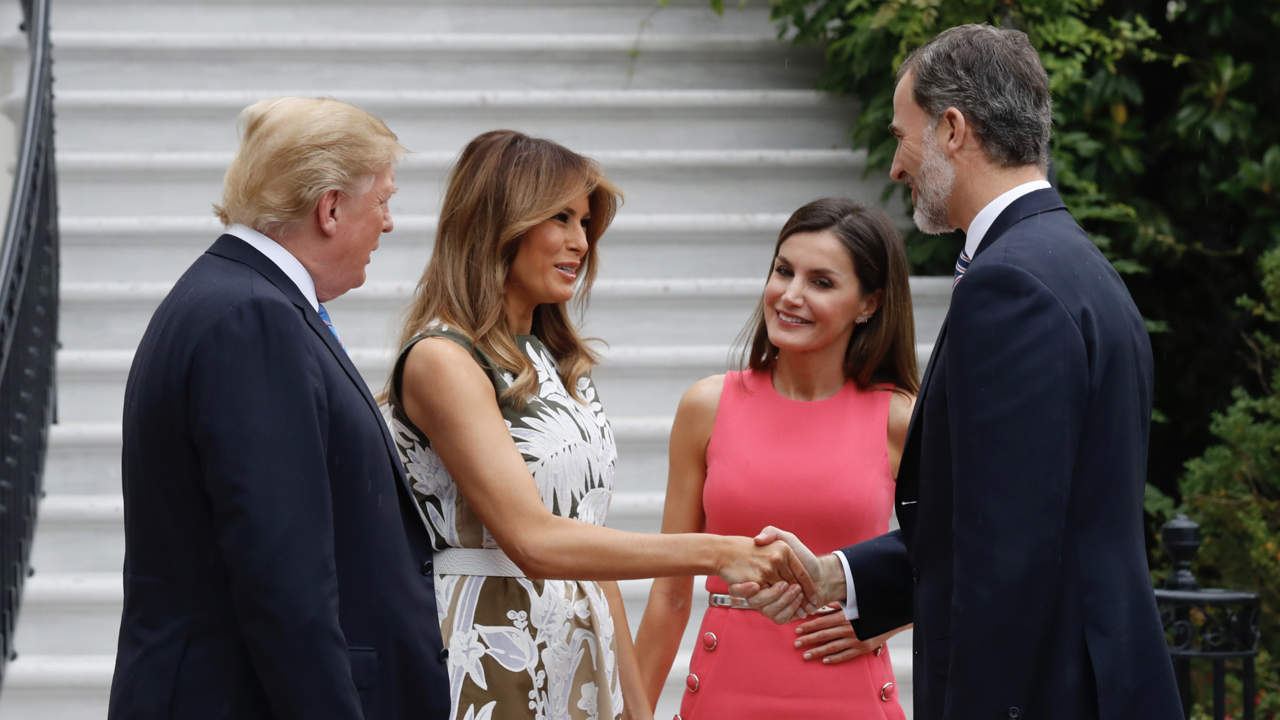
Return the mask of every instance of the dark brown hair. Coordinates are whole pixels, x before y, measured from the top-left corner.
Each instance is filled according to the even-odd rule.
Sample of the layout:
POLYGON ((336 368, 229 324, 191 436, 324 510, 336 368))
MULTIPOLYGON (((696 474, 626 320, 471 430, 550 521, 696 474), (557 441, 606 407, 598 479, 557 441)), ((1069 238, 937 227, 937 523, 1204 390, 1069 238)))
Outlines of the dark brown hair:
MULTIPOLYGON (((809 203, 794 212, 781 230, 770 263, 770 275, 781 244, 797 233, 830 231, 848 251, 857 278, 864 295, 883 290, 880 306, 865 324, 856 325, 845 353, 844 374, 861 388, 887 383, 914 394, 920 389, 908 269, 902 237, 883 212, 843 198, 824 198, 809 203)), ((769 341, 765 320, 763 297, 741 337, 751 336, 749 345, 745 343, 742 365, 753 370, 773 369, 778 356, 778 348, 769 341)))

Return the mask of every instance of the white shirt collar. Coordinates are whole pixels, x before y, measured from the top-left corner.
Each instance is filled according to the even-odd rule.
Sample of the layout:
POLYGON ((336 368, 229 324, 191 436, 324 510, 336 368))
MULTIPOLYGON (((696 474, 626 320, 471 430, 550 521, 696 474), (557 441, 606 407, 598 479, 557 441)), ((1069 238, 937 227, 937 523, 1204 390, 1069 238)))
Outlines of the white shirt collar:
POLYGON ((967 231, 964 249, 966 255, 971 258, 975 256, 976 252, 988 230, 1001 213, 1019 198, 1036 190, 1046 189, 1052 187, 1047 180, 1036 180, 1016 186, 1000 195, 985 206, 974 218, 967 231))
POLYGON ((308 301, 314 310, 318 310, 319 305, 313 280, 303 265, 293 254, 273 239, 247 226, 240 224, 233 224, 227 228, 225 232, 241 239, 266 256, 293 282, 308 301))

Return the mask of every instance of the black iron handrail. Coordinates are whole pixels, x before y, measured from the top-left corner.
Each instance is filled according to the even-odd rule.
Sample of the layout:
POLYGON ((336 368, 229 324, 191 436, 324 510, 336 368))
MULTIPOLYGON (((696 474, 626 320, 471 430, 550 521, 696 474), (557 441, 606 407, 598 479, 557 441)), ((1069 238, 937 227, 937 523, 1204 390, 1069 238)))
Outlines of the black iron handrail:
POLYGON ((48 22, 50 0, 21 0, 29 46, 29 75, 9 211, 0 248, 0 644, 0 684, 8 661, 14 659, 13 637, 24 583, 30 571, 30 553, 42 483, 49 427, 55 416, 54 366, 57 347, 59 250, 54 152, 52 75, 48 22))

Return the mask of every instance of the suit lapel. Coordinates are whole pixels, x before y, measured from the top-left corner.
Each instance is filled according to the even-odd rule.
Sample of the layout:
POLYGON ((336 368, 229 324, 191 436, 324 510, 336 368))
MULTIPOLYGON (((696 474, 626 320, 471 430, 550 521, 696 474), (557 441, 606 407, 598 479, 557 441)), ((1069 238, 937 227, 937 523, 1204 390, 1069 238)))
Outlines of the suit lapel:
POLYGON ((899 472, 895 495, 895 510, 898 516, 899 526, 910 543, 912 538, 919 492, 918 460, 920 452, 920 435, 925 402, 930 387, 933 374, 944 351, 949 316, 948 312, 942 323, 922 379, 919 392, 910 421, 899 466, 899 472))
MULTIPOLYGON (((908 543, 912 543, 920 481, 918 465, 921 448, 921 436, 924 410, 935 370, 941 362, 945 349, 949 319, 949 310, 942 324, 921 382, 920 390, 909 426, 900 464, 895 500, 898 519, 908 543)), ((973 263, 988 248, 997 242, 1013 225, 1031 216, 1056 210, 1065 210, 1065 206, 1057 192, 1051 188, 1031 192, 1017 199, 998 216, 987 232, 975 253, 973 263)))
POLYGON ((262 275, 287 297, 296 306, 311 329, 323 343, 360 393, 369 409, 375 417, 400 485, 412 496, 412 491, 399 458, 399 454, 381 413, 365 382, 353 364, 348 354, 292 280, 271 260, 244 241, 232 235, 223 234, 207 252, 247 265, 262 275))

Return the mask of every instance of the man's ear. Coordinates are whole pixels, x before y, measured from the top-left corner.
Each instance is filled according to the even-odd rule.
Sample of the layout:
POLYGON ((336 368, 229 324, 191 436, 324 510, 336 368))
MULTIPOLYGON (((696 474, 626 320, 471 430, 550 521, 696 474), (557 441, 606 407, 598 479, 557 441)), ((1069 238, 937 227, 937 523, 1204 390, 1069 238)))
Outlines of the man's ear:
POLYGON ((945 134, 941 139, 943 149, 949 156, 953 156, 959 152, 967 142, 969 130, 964 116, 956 107, 948 107, 940 118, 939 127, 945 134))
POLYGON ((336 233, 341 212, 339 207, 342 196, 341 190, 328 190, 320 196, 315 209, 315 217, 318 227, 323 234, 331 236, 336 233))

